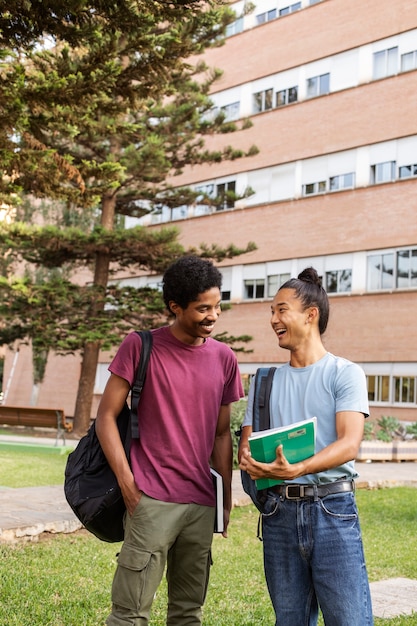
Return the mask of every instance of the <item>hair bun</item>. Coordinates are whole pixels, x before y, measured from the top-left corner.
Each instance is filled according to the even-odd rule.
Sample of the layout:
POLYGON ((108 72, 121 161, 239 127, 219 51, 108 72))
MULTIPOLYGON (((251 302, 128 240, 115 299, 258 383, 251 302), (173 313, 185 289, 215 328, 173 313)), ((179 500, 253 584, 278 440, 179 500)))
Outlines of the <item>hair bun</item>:
POLYGON ((298 275, 298 279, 306 283, 314 284, 320 287, 322 286, 322 280, 315 269, 313 267, 309 267, 305 269, 298 275))

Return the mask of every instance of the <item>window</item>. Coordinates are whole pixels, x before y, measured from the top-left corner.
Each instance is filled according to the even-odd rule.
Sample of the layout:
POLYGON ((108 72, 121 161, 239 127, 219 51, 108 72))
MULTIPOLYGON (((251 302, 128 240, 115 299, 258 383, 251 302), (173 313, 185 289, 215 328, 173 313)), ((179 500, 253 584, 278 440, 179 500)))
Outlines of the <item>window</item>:
POLYGON ((376 184, 385 182, 389 182, 395 180, 396 165, 396 161, 385 162, 376 164, 371 166, 371 184, 376 184))
POLYGON ((294 102, 298 101, 298 87, 297 86, 282 90, 281 90, 276 93, 276 102, 275 106, 277 107, 285 105, 294 102))
POLYGON ((232 23, 227 26, 226 31, 226 37, 228 37, 239 33, 243 31, 243 17, 240 17, 232 23))
POLYGON ((311 183, 303 185, 303 195, 311 195, 315 194, 324 193, 326 192, 326 181, 318 181, 320 182, 311 183))
POLYGON ((253 94, 253 112, 255 113, 263 111, 272 109, 273 105, 273 88, 253 94))
POLYGON ((374 53, 373 58, 373 78, 378 79, 393 75, 397 73, 398 60, 398 47, 394 47, 389 49, 384 50, 374 53))
POLYGON ((404 288, 417 287, 417 247, 416 249, 412 249, 397 251, 396 266, 396 288, 404 288))
POLYGON ((330 271, 326 272, 325 281, 326 279, 326 291, 329 293, 342 293, 351 292, 352 284, 352 269, 346 269, 344 270, 340 270, 330 271))
POLYGON ((368 256, 367 277, 368 275, 368 290, 371 291, 383 289, 404 289, 417 287, 417 248, 409 248, 383 254, 372 254, 368 256))
POLYGON ((401 376, 397 377, 393 376, 394 392, 394 403, 401 403, 416 404, 416 378, 412 377, 405 377, 401 376))
POLYGON ((329 187, 330 191, 334 191, 349 188, 353 188, 355 180, 355 173, 349 173, 347 174, 339 175, 330 178, 329 183, 329 187))
POLYGON ((229 182, 218 184, 216 188, 216 211, 224 210, 230 208, 234 208, 235 199, 235 195, 236 181, 229 181, 229 182))
POLYGON ((188 217, 188 207, 186 206, 181 206, 179 207, 173 207, 171 210, 171 220, 175 220, 184 219, 188 217))
POLYGON ((267 279, 267 297, 273 298, 282 285, 288 280, 290 279, 290 273, 280 273, 282 274, 269 275, 267 279))
POLYGON ((399 167, 399 178, 405 178, 417 176, 417 164, 411 164, 413 165, 408 165, 399 167))
POLYGON ((330 73, 325 74, 307 79, 307 97, 309 98, 318 96, 328 94, 330 90, 330 73))
POLYGON ((417 69, 417 50, 407 53, 401 55, 401 72, 417 69))
POLYGON ((389 390, 390 380, 389 376, 377 375, 375 376, 369 375, 367 376, 368 400, 371 402, 389 402, 389 390))
MULTIPOLYGON (((195 198, 196 206, 210 207, 214 204, 216 211, 233 208, 235 201, 236 181, 233 180, 216 185, 211 183, 211 184, 202 185, 195 187, 195 191, 201 193, 195 198)), ((196 215, 208 213, 207 211, 199 212, 195 212, 196 215)))
POLYGON ((377 254, 368 256, 367 265, 368 290, 371 291, 383 289, 392 289, 394 286, 394 253, 386 253, 384 254, 377 254))
POLYGON ((398 376, 378 375, 367 375, 368 401, 376 403, 392 403, 411 404, 415 405, 417 402, 417 392, 416 377, 410 376, 398 376), (390 388, 393 391, 390 393, 390 388))
POLYGON ((279 15, 282 16, 291 13, 300 9, 301 9, 301 2, 298 2, 286 7, 279 10, 279 15))
POLYGON ((257 15, 256 17, 256 21, 258 25, 267 22, 276 18, 277 17, 277 13, 276 9, 273 9, 266 12, 257 15))
POLYGON ((244 299, 258 299, 264 297, 265 283, 264 279, 250 279, 244 281, 244 299))
POLYGON ((231 297, 231 293, 229 289, 228 291, 221 291, 221 297, 222 301, 230 301, 231 297))
POLYGON ((211 184, 202 185, 195 187, 195 191, 200 194, 196 196, 195 202, 198 204, 209 204, 206 198, 215 198, 215 185, 211 183, 211 184))
POLYGON ((230 104, 220 107, 220 111, 224 113, 225 115, 225 120, 228 121, 235 120, 239 119, 240 111, 240 102, 235 102, 230 104))

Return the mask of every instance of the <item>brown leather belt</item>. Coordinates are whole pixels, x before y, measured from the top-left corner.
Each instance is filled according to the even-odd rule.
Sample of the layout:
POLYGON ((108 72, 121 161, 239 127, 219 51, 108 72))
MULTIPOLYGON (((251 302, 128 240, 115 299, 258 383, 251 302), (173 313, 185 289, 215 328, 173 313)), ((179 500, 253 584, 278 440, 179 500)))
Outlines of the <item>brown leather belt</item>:
POLYGON ((331 483, 318 485, 306 484, 282 484, 274 486, 269 490, 286 499, 295 500, 314 497, 319 497, 321 498, 331 494, 350 492, 354 491, 355 487, 353 480, 342 480, 331 483))

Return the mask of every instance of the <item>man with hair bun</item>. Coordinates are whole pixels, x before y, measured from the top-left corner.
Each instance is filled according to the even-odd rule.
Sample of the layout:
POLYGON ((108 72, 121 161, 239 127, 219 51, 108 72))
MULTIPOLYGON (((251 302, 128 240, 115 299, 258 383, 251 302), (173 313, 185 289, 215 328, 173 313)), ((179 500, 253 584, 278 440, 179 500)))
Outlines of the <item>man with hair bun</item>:
POLYGON ((321 340, 329 319, 329 301, 316 270, 310 267, 282 285, 273 300, 271 307, 271 325, 281 348, 289 351, 290 361, 275 370, 270 399, 271 428, 287 425, 317 416, 316 453, 302 462, 290 464, 286 459, 281 446, 277 448, 275 461, 268 463, 257 462, 250 455, 248 438, 252 431, 252 410, 254 386, 250 389, 239 451, 240 466, 252 479, 267 478, 279 479, 284 482, 269 489, 262 514, 262 526, 265 576, 276 617, 276 626, 316 626, 320 608, 326 626, 369 626, 373 624, 371 600, 353 483, 357 475, 354 463, 362 438, 365 418, 369 415, 366 380, 363 370, 356 364, 327 352, 321 340))

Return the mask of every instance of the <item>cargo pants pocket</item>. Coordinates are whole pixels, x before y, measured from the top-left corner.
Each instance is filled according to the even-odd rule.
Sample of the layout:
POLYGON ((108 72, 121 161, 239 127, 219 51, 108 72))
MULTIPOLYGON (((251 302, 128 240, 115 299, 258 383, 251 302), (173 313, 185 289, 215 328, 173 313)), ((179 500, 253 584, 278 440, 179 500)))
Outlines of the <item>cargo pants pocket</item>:
MULTIPOLYGON (((137 548, 125 542, 118 557, 118 564, 113 581, 112 590, 112 602, 116 605, 136 612, 142 604, 147 604, 148 600, 147 596, 150 596, 149 600, 151 605, 153 599, 153 595, 155 590, 154 586, 149 578, 150 565, 152 553, 137 548)), ((156 580, 155 587, 160 583, 156 580)))

